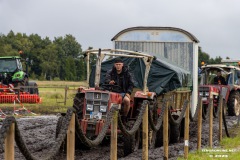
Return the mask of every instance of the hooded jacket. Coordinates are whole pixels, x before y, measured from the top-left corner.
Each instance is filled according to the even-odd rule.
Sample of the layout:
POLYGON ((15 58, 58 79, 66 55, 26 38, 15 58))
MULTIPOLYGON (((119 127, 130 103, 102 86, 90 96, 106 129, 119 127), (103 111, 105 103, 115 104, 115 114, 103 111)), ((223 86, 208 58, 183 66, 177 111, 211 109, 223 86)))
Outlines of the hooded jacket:
MULTIPOLYGON (((121 85, 123 91, 125 92, 123 93, 129 93, 130 95, 132 91, 134 86, 134 82, 132 74, 130 73, 127 67, 123 66, 122 71, 120 75, 123 76, 122 85, 122 87, 121 85)), ((116 69, 114 66, 111 70, 107 71, 105 81, 106 84, 109 84, 110 81, 113 80, 117 83, 116 85, 120 85, 118 83, 119 81, 119 75, 118 77, 116 69)))

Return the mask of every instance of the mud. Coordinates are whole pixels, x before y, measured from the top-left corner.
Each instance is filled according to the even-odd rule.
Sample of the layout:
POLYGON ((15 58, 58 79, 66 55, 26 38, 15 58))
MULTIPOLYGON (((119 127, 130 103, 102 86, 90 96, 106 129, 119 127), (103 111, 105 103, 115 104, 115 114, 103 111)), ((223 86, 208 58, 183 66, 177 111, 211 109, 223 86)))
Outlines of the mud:
MULTIPOLYGON (((39 116, 35 117, 21 118, 17 119, 17 123, 26 144, 32 154, 40 159, 43 155, 48 154, 49 149, 53 146, 55 139, 55 133, 58 116, 54 115, 49 116, 39 116)), ((97 147, 90 150, 75 150, 75 160, 97 160, 101 159, 102 160, 109 159, 110 155, 110 149, 109 145, 102 145, 97 147)), ((169 159, 177 159, 178 156, 183 156, 184 152, 184 142, 183 137, 179 143, 169 145, 169 159)), ((189 151, 195 151, 197 146, 197 122, 190 122, 190 132, 189 151)), ((203 121, 202 134, 202 148, 207 148, 209 141, 209 126, 208 121, 203 121)), ((159 160, 163 159, 163 146, 158 148, 152 149, 149 150, 149 160, 159 160)), ((218 119, 214 119, 213 124, 213 148, 217 148, 219 146, 218 135, 218 119)), ((142 154, 142 150, 140 149, 135 152, 131 154, 126 157, 120 157, 117 159, 124 160, 137 160, 141 159, 142 154)), ((25 158, 19 150, 15 144, 15 160, 24 160, 25 158)), ((237 123, 237 117, 227 117, 228 127, 230 128, 237 123)), ((60 151, 56 159, 61 160, 66 159, 66 154, 60 151)), ((4 155, 2 152, 0 155, 0 159, 4 159, 4 155)), ((0 128, 2 124, 0 121, 0 128)), ((222 132, 225 133, 225 131, 222 132)))

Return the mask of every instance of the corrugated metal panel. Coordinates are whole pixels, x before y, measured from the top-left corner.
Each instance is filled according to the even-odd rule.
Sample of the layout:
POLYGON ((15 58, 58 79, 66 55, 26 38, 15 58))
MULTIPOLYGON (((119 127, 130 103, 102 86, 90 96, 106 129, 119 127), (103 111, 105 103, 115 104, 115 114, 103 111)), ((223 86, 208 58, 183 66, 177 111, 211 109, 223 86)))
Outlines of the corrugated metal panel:
POLYGON ((127 41, 115 41, 115 48, 118 49, 123 49, 128 50, 145 52, 157 57, 158 58, 166 58, 169 62, 182 68, 192 72, 193 64, 193 44, 188 42, 145 42, 127 41))

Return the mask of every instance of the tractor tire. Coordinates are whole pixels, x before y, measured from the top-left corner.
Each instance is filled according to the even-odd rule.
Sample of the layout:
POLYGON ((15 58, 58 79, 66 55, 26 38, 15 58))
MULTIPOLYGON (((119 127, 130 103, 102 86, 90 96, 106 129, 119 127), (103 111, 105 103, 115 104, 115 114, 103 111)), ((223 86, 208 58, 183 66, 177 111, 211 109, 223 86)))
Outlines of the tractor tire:
POLYGON ((208 105, 209 104, 203 104, 202 107, 202 117, 205 121, 207 117, 208 105))
MULTIPOLYGON (((158 131, 157 131, 155 143, 155 147, 159 147, 163 146, 163 140, 164 142, 163 135, 163 123, 158 131)), ((168 125, 168 143, 170 143, 170 139, 171 137, 170 138, 171 133, 170 126, 170 122, 168 125)))
MULTIPOLYGON (((138 129, 138 130, 134 135, 130 136, 124 135, 124 156, 126 156, 132 153, 138 149, 139 148, 140 140, 140 129, 138 129)), ((128 121, 126 125, 127 128, 132 128, 133 124, 134 126, 134 121, 128 121)))
POLYGON ((223 100, 222 109, 223 113, 222 113, 224 117, 225 115, 225 118, 228 114, 227 104, 225 100, 223 100))
POLYGON ((77 116, 78 114, 78 118, 80 121, 83 117, 83 113, 84 101, 84 94, 82 93, 77 93, 75 96, 74 100, 73 101, 73 107, 76 111, 77 116))
POLYGON ((240 95, 239 91, 234 91, 231 93, 230 94, 228 101, 228 115, 231 116, 238 116, 240 111, 240 95))
MULTIPOLYGON (((172 143, 178 143, 180 141, 181 127, 181 123, 177 124, 179 123, 174 123, 176 124, 170 124, 170 128, 171 132, 170 137, 171 138, 170 141, 172 143)), ((172 118, 175 120, 177 120, 179 116, 175 115, 172 115, 172 118)))
POLYGON ((37 94, 38 95, 39 94, 38 87, 37 83, 35 82, 28 82, 28 86, 31 87, 29 89, 29 93, 32 94, 37 94))
MULTIPOLYGON (((56 137, 57 139, 60 132, 63 120, 64 116, 60 116, 58 119, 56 127, 55 139, 56 137)), ((65 137, 65 139, 60 148, 60 150, 64 152, 65 154, 66 152, 67 146, 66 141, 67 143, 67 137, 65 137)))
POLYGON ((184 137, 185 131, 185 118, 183 118, 181 122, 180 136, 182 139, 184 137))
POLYGON ((218 106, 213 106, 213 116, 214 118, 218 118, 219 109, 218 106))

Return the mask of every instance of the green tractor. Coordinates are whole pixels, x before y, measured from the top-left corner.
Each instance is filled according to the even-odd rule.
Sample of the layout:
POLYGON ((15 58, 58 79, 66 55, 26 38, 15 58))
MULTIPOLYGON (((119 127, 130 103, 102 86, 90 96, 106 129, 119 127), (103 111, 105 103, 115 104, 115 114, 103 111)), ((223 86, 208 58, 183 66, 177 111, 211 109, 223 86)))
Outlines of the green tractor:
POLYGON ((36 83, 35 82, 31 82, 29 81, 29 77, 27 73, 23 71, 23 67, 21 61, 21 57, 17 56, 7 56, 3 57, 0 57, 0 95, 13 94, 13 93, 18 94, 33 94, 38 95, 38 88, 36 83))

